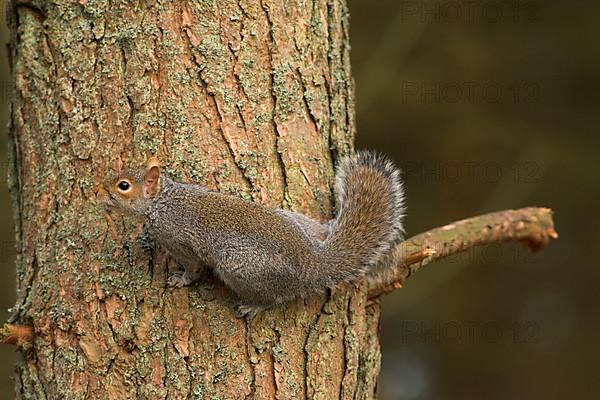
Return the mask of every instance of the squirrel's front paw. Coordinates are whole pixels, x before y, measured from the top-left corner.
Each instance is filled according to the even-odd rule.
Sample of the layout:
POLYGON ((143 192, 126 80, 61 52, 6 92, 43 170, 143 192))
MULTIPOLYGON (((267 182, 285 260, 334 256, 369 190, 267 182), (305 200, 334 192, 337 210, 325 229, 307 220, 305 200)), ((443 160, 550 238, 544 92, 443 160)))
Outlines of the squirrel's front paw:
POLYGON ((188 286, 193 281, 189 277, 185 271, 175 271, 170 274, 167 280, 167 286, 169 287, 180 288, 186 286, 188 286))

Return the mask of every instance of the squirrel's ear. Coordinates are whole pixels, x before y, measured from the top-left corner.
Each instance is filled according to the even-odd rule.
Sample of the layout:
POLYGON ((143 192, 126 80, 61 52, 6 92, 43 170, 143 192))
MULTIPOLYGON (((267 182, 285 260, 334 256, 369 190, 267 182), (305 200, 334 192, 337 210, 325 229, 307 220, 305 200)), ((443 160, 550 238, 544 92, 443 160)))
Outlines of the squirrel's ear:
POLYGON ((146 169, 148 172, 151 168, 155 167, 160 168, 160 162, 157 157, 153 156, 149 156, 149 157, 146 164, 146 169))
POLYGON ((144 176, 143 193, 145 198, 150 198, 155 196, 158 192, 160 188, 160 161, 155 157, 153 156, 148 159, 146 169, 144 176))

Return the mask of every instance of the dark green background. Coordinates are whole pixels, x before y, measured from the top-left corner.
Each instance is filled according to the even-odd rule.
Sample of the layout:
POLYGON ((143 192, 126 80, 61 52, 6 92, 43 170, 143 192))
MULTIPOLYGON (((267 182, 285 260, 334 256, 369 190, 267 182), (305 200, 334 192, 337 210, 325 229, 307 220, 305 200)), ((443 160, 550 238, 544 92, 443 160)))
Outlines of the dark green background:
MULTIPOLYGON (((534 256, 516 245, 487 246, 430 266, 412 277, 405 288, 384 298, 381 332, 383 357, 380 399, 513 399, 596 398, 600 395, 598 327, 598 283, 600 276, 596 251, 600 238, 597 213, 600 177, 599 167, 600 43, 600 3, 557 1, 540 2, 520 1, 453 2, 445 1, 350 0, 353 67, 357 88, 358 146, 378 149, 390 155, 404 168, 409 211, 405 226, 410 235, 450 221, 490 211, 532 205, 552 206, 560 238, 547 249, 534 256)), ((14 270, 13 229, 6 185, 6 132, 1 138, 0 229, 1 254, 0 319, 5 320, 14 300, 14 270)), ((11 370, 17 355, 11 347, 0 346, 0 399, 12 398, 11 370)), ((6 126, 9 73, 6 60, 0 64, 2 87, 1 126, 6 126)), ((3 43, 8 34, 2 27, 3 43)))

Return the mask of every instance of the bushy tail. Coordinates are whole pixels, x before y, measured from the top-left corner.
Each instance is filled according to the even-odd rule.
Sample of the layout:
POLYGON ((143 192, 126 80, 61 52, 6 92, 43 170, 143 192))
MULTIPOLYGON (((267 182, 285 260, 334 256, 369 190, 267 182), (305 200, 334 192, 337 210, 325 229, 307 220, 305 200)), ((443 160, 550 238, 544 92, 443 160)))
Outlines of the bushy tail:
POLYGON ((324 243, 322 250, 327 265, 321 267, 326 285, 330 287, 342 282, 350 281, 367 273, 383 259, 394 245, 402 239, 403 232, 404 200, 403 187, 400 176, 400 172, 391 161, 380 155, 370 152, 358 152, 355 156, 344 159, 338 167, 335 182, 336 201, 338 209, 337 218, 331 222, 330 232, 324 243))

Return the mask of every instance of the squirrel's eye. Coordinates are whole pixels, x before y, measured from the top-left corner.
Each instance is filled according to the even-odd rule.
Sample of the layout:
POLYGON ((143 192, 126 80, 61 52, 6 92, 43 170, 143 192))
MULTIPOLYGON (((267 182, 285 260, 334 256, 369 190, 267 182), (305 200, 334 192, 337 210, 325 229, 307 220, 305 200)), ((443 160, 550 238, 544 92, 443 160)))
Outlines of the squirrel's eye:
POLYGON ((127 191, 130 187, 130 183, 124 180, 118 183, 118 188, 122 191, 127 191))

